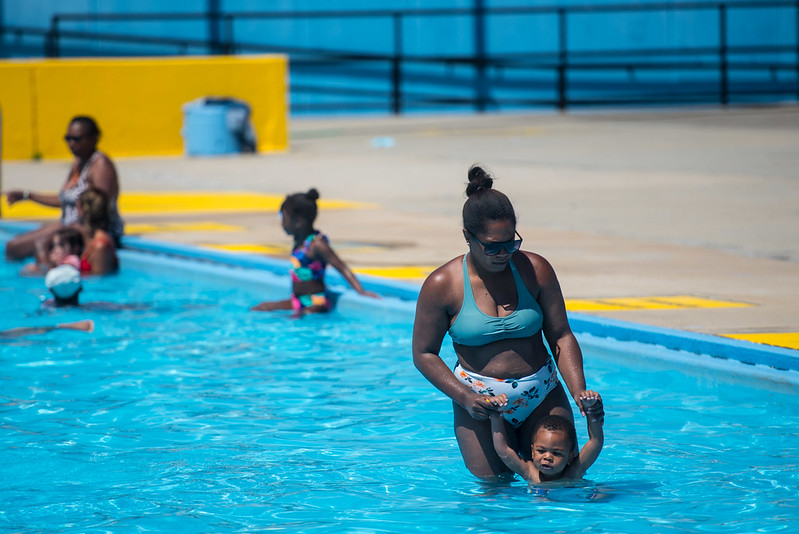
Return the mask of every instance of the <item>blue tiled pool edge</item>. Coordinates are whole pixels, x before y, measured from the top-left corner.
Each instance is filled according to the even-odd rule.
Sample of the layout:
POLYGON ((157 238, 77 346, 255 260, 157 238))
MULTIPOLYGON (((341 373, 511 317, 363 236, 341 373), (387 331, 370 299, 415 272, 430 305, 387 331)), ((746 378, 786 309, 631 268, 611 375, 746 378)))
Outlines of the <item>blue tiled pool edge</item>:
MULTIPOLYGON (((799 351, 767 345, 703 334, 652 326, 576 313, 569 313, 569 319, 573 331, 594 336, 661 346, 669 349, 713 356, 776 369, 799 371, 799 351)), ((281 275, 285 274, 289 267, 289 261, 248 254, 236 254, 188 245, 155 241, 133 236, 126 236, 123 243, 127 250, 178 257, 252 269, 258 269, 281 275)), ((412 303, 417 299, 419 286, 367 275, 359 275, 364 287, 377 293, 412 303)), ((13 233, 27 231, 33 226, 29 223, 0 221, 0 229, 13 233)), ((332 284, 347 284, 336 271, 330 271, 328 278, 332 284)), ((374 301, 374 305, 379 305, 380 301, 374 301)))

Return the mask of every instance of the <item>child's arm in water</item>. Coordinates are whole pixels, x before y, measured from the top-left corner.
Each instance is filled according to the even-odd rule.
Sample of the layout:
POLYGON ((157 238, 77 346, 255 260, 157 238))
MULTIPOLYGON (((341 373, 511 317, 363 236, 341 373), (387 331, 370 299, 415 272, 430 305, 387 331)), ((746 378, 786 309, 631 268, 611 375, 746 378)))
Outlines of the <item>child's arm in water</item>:
POLYGON ((504 393, 500 395, 492 398, 489 402, 496 402, 495 406, 500 410, 491 412, 490 417, 493 444, 497 454, 506 466, 515 473, 521 476, 526 480, 530 481, 530 476, 528 462, 521 458, 514 449, 512 449, 508 443, 507 434, 507 427, 502 414, 502 410, 507 406, 507 397, 504 393))
POLYGON ((589 438, 581 450, 578 456, 569 467, 569 476, 577 478, 581 478, 598 457, 602 449, 604 442, 604 434, 603 430, 604 416, 604 410, 601 396, 597 393, 593 391, 586 391, 580 399, 583 407, 585 407, 588 432, 589 438))
POLYGON ((326 240, 322 239, 316 239, 313 243, 314 251, 313 249, 314 256, 323 258, 325 262, 332 266, 345 278, 352 288, 362 295, 374 298, 379 298, 379 295, 371 291, 366 291, 347 265, 343 260, 341 260, 326 240))
POLYGON ((59 329, 82 331, 90 333, 94 331, 94 320, 82 320, 74 322, 58 324, 53 326, 35 327, 22 327, 14 328, 0 332, 0 339, 12 338, 30 335, 43 334, 59 329))

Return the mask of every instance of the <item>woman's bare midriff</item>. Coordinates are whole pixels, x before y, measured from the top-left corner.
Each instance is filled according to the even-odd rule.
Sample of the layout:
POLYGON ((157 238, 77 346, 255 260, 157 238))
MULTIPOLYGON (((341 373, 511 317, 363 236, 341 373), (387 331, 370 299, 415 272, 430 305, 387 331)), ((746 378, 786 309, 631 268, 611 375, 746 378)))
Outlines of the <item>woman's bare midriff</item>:
POLYGON ((544 366, 549 358, 549 354, 544 345, 541 332, 532 338, 508 339, 498 341, 482 346, 470 346, 454 344, 455 351, 458 357, 459 362, 464 369, 486 376, 503 379, 508 378, 520 378, 534 374, 544 366))

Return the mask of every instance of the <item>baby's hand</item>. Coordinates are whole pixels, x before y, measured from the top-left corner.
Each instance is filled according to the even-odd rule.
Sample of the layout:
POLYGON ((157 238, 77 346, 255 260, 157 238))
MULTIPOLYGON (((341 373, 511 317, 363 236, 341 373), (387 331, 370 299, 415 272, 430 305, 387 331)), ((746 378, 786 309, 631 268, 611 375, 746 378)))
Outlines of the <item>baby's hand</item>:
POLYGON ((587 391, 582 395, 580 397, 580 401, 583 411, 592 417, 591 421, 594 422, 602 421, 604 418, 604 411, 601 396, 597 393, 593 391, 587 391))
POLYGON ((507 407, 508 401, 507 395, 503 394, 495 396, 487 396, 482 399, 482 404, 486 407, 489 412, 489 416, 501 415, 505 408, 507 407))

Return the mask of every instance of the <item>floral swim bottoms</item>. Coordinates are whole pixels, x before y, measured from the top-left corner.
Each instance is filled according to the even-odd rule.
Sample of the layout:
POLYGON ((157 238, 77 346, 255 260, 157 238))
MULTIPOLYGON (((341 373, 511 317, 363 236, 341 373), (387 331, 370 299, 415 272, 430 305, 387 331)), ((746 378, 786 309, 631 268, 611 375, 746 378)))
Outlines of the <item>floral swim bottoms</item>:
POLYGON ((488 377, 463 369, 459 363, 453 371, 457 379, 476 393, 489 396, 494 396, 504 393, 508 398, 508 405, 502 416, 515 428, 521 426, 524 422, 541 403, 544 399, 559 383, 558 375, 554 361, 550 358, 545 365, 534 374, 520 378, 503 379, 488 377))

